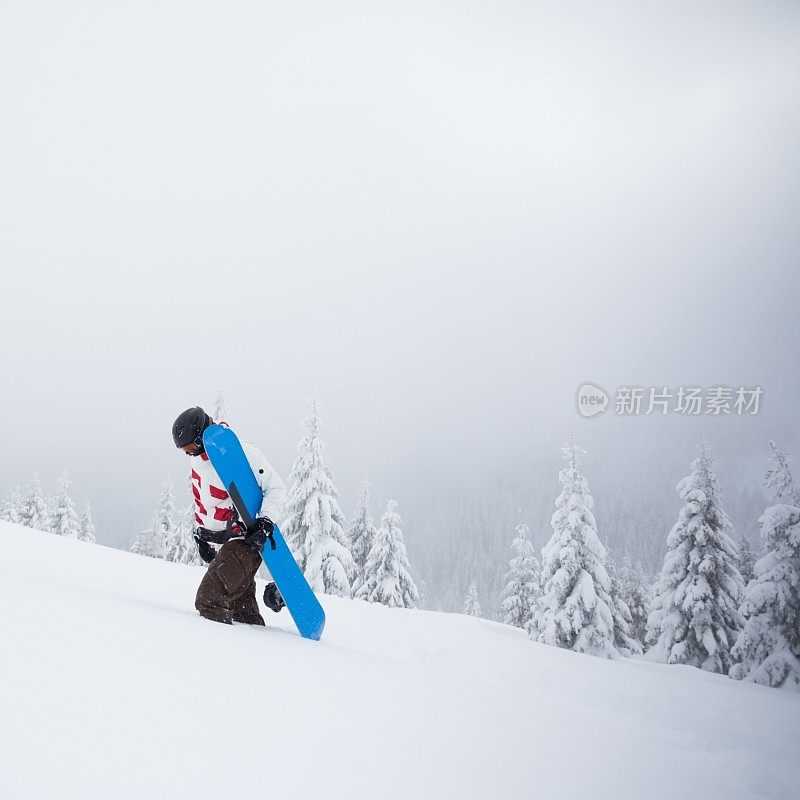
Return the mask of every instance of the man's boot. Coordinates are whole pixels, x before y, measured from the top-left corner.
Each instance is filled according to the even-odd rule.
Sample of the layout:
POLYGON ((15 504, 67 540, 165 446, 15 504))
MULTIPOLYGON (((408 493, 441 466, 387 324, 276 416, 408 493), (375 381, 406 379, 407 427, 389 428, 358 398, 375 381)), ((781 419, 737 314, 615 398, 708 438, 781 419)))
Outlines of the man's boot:
POLYGON ((285 602, 276 585, 273 581, 266 585, 264 593, 264 604, 273 611, 277 613, 285 606, 285 602))

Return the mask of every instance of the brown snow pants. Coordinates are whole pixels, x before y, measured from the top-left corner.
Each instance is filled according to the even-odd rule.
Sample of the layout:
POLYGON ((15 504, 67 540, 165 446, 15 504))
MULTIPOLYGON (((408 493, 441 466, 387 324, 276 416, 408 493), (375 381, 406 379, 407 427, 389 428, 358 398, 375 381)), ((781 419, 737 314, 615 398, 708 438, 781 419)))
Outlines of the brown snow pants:
POLYGON ((195 603, 196 610, 204 617, 214 621, 230 624, 235 621, 250 624, 261 625, 265 624, 259 610, 255 594, 255 575, 261 563, 261 557, 256 551, 241 540, 232 540, 223 544, 210 564, 198 588, 195 603))

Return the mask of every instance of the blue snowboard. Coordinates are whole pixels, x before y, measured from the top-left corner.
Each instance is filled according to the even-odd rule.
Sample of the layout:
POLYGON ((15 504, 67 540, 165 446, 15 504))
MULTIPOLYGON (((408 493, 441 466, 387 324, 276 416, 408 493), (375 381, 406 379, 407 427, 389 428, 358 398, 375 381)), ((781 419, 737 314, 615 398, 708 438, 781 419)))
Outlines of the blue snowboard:
MULTIPOLYGON (((276 524, 273 535, 264 545, 261 555, 271 574, 301 635, 306 638, 320 640, 325 624, 324 610, 312 591, 276 524)), ((260 509, 263 495, 236 434, 228 428, 218 425, 212 425, 203 433, 203 443, 212 464, 230 495, 244 525, 250 525, 260 509)))

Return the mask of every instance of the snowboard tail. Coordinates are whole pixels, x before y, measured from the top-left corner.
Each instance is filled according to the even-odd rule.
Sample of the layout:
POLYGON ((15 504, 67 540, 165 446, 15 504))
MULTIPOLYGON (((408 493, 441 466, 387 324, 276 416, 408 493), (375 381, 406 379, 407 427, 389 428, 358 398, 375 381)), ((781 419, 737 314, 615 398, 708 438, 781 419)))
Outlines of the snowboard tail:
MULTIPOLYGON (((305 638, 320 640, 325 624, 324 610, 308 584, 276 524, 272 536, 268 538, 261 552, 262 559, 268 568, 301 635, 305 638)), ((261 507, 263 495, 236 434, 228 428, 218 425, 212 425, 203 433, 203 443, 211 462, 229 493, 243 523, 247 526, 252 524, 261 507)))

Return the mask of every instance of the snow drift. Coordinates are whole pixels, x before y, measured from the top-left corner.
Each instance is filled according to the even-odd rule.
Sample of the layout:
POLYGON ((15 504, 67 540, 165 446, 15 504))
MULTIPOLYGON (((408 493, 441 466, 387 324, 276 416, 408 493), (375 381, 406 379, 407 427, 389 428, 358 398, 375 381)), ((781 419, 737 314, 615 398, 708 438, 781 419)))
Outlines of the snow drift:
POLYGON ((704 673, 694 668, 595 658, 529 642, 518 629, 465 616, 390 608, 324 596, 328 623, 321 643, 309 642, 296 635, 288 613, 264 612, 268 629, 212 624, 195 614, 192 601, 203 568, 182 566, 0 523, 0 640, 3 654, 0 687, 3 724, 0 796, 11 798, 253 797, 276 798, 541 798, 793 797, 800 782, 800 696, 704 673))

